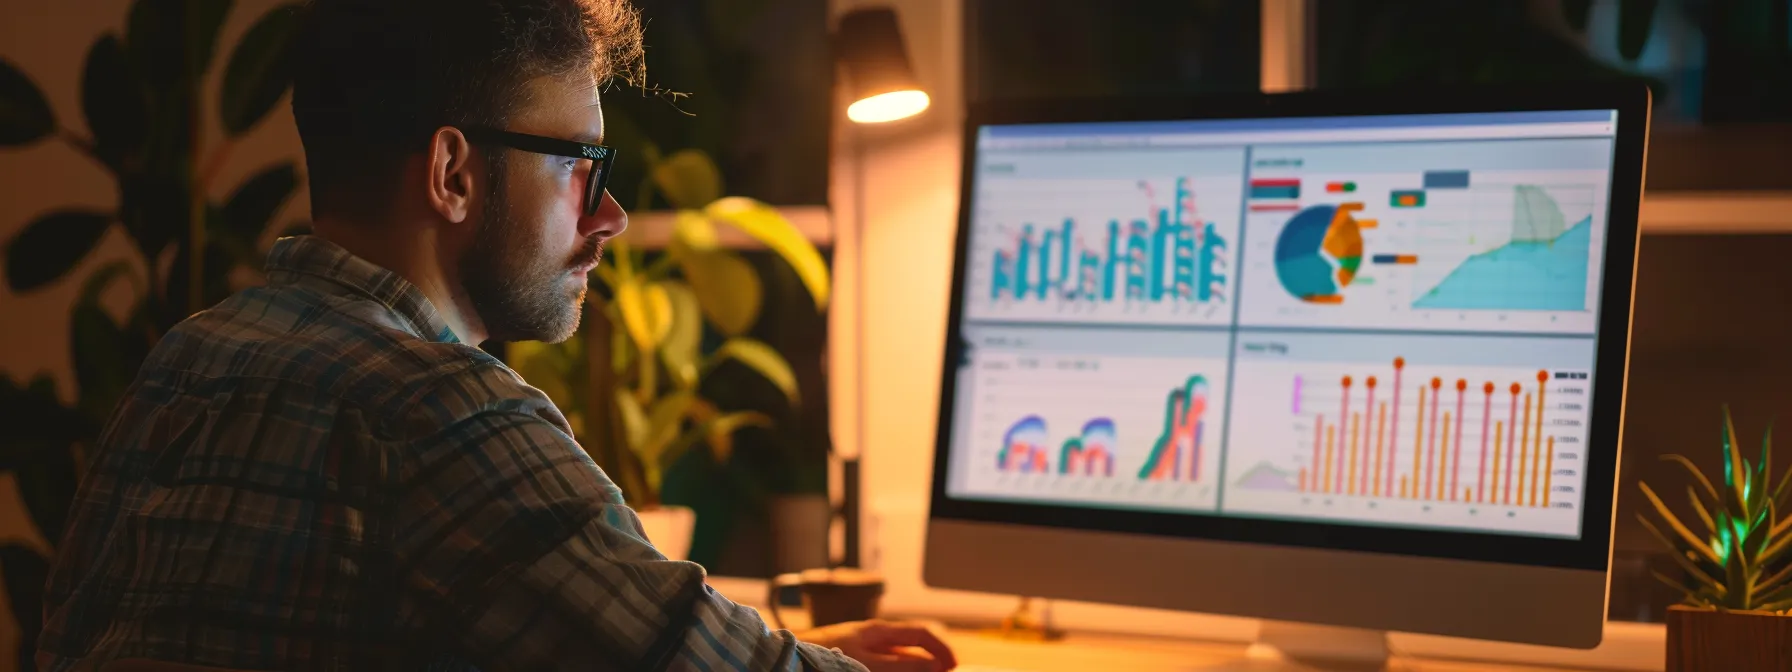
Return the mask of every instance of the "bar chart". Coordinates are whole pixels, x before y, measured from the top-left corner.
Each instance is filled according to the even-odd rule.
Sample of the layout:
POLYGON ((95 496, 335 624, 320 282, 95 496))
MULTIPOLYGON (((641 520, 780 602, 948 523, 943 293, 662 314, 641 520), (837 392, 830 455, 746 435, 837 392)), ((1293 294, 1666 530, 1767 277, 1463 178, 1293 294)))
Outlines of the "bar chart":
POLYGON ((1230 319, 1240 188, 1235 179, 1178 176, 1158 178, 1064 180, 995 180, 983 185, 974 227, 965 302, 968 318, 1016 321, 1068 321, 1114 323, 1219 324, 1230 319))
POLYGON ((1366 522, 1411 523, 1549 533, 1577 520, 1590 387, 1588 371, 1507 366, 1467 366, 1429 363, 1396 356, 1377 365, 1309 362, 1256 362, 1239 366, 1230 459, 1242 466, 1228 483, 1227 509, 1354 519, 1366 522))

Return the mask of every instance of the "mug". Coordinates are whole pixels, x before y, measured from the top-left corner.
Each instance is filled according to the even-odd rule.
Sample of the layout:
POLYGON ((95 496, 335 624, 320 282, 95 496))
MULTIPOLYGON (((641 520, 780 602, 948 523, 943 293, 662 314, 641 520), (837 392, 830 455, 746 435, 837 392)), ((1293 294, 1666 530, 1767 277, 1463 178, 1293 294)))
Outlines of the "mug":
POLYGON ((781 618, 779 594, 783 588, 800 587, 804 604, 811 616, 811 627, 821 627, 844 622, 868 620, 876 617, 884 587, 884 580, 876 573, 848 568, 816 569, 780 575, 770 580, 768 602, 773 620, 780 629, 788 629, 781 618))

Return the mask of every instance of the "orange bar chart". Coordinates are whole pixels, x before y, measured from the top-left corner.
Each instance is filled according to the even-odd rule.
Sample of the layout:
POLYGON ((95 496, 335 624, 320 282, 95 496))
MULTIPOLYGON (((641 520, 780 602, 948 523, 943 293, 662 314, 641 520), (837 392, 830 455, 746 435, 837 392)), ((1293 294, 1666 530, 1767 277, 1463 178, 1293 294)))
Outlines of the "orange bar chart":
MULTIPOLYGON (((1551 371, 1537 370, 1528 382, 1508 382, 1502 395, 1501 384, 1475 376, 1426 376, 1406 390, 1406 358, 1394 358, 1391 377, 1339 375, 1335 386, 1307 386, 1313 395, 1303 425, 1313 448, 1288 474, 1299 491, 1336 495, 1522 507, 1550 507, 1554 502, 1556 443, 1561 430, 1552 418, 1560 411, 1549 409, 1551 371), (1322 403, 1325 413, 1315 412, 1314 401, 1322 403), (1410 428, 1400 425, 1402 418, 1412 418, 1410 428), (1477 390, 1481 404, 1470 403, 1477 390), (1411 439, 1410 449, 1401 439, 1411 439)), ((1580 393, 1570 380, 1569 394, 1580 393)))

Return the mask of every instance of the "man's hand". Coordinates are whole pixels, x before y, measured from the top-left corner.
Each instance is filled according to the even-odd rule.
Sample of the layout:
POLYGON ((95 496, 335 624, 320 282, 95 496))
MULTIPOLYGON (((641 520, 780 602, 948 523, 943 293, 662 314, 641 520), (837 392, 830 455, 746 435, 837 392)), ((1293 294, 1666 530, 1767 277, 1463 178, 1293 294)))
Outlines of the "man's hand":
POLYGON ((872 620, 837 624, 795 634, 802 641, 825 647, 836 648, 863 664, 872 672, 945 672, 956 667, 956 660, 950 648, 931 632, 922 626, 872 620))

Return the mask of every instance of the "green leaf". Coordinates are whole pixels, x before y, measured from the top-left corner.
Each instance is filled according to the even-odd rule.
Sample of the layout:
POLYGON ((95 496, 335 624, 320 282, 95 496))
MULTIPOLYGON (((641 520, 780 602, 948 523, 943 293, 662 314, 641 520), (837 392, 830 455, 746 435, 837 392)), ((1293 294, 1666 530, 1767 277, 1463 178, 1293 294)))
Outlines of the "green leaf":
POLYGON ((30 79, 11 62, 0 58, 0 147, 26 145, 47 137, 55 132, 56 126, 54 115, 44 95, 30 79))
POLYGON ((230 237, 246 247, 253 248, 259 243, 260 236, 297 188, 298 178, 295 166, 289 162, 282 162, 267 169, 242 183, 225 203, 222 213, 220 233, 230 237))
POLYGON ((247 132, 273 108, 291 85, 293 45, 300 25, 301 9, 295 2, 278 6, 267 12, 247 31, 230 56, 225 72, 219 99, 221 119, 229 136, 237 137, 247 132))
POLYGON ((1778 599, 1775 594, 1780 591, 1786 591, 1786 597, 1792 597, 1792 584, 1788 584, 1788 579, 1792 579, 1792 563, 1788 563, 1776 573, 1757 582, 1759 592, 1763 600, 1778 599))
POLYGON ((1681 547, 1675 544, 1644 516, 1638 513, 1638 519, 1644 528, 1648 531, 1670 550, 1669 556, 1695 579, 1719 592, 1724 590, 1723 584, 1706 572, 1690 559, 1686 555, 1681 547))
POLYGON ((1701 501, 1696 490, 1689 486, 1688 491, 1689 500, 1704 526, 1705 532, 1710 533, 1716 531, 1716 523, 1705 506, 1701 501))
POLYGON ((1682 524, 1646 483, 1639 483, 1640 487, 1655 510, 1674 532, 1691 548, 1686 550, 1691 550, 1698 553, 1707 560, 1716 564, 1723 564, 1722 560, 1710 546, 1707 542, 1695 535, 1682 524))
POLYGON ((1779 519, 1768 532, 1768 537, 1770 541, 1777 540, 1786 535, 1787 531, 1792 531, 1792 516, 1786 516, 1779 519))
POLYGON ((627 332, 638 348, 644 351, 655 350, 671 329, 672 311, 671 301, 663 287, 656 283, 649 284, 637 277, 622 281, 616 288, 615 302, 627 332))
POLYGON ((690 253, 681 257, 680 268, 695 294, 703 313, 719 332, 727 336, 739 336, 750 330, 758 318, 763 298, 763 287, 757 274, 748 262, 728 250, 716 249, 690 253))
POLYGON ((49 563, 34 549, 18 544, 0 545, 0 580, 3 580, 10 603, 11 612, 19 627, 21 645, 17 647, 16 669, 23 671, 36 669, 34 659, 37 641, 43 626, 43 603, 50 570, 49 563))
POLYGON ((765 244, 789 263, 813 298, 818 309, 824 308, 828 302, 830 287, 828 268, 819 253, 803 234, 774 208, 761 202, 742 197, 729 197, 715 201, 704 208, 705 214, 714 219, 726 222, 765 244))
POLYGON ((113 221, 112 215, 93 211, 63 210, 42 215, 6 244, 6 270, 8 284, 15 293, 39 288, 62 277, 90 253, 113 221))
POLYGON ((774 348, 760 341, 744 337, 736 337, 728 340, 712 354, 705 367, 706 371, 724 359, 732 359, 748 366, 779 388, 793 405, 800 403, 796 379, 788 363, 774 348))
POLYGON ((149 130, 148 98, 141 83, 132 73, 121 41, 115 34, 107 33, 98 38, 88 52, 81 84, 82 109, 92 133, 95 153, 115 170, 121 169, 128 157, 137 156, 144 150, 149 130))
POLYGON ((1776 539, 1758 556, 1757 562, 1764 566, 1773 564, 1779 561, 1781 555, 1785 552, 1787 548, 1792 547, 1792 535, 1787 535, 1776 539))
POLYGON ((1746 464, 1741 455, 1737 437, 1729 411, 1727 406, 1724 410, 1723 444, 1724 450, 1724 474, 1726 490, 1725 497, 1733 497, 1726 506, 1733 516, 1746 517, 1748 497, 1747 489, 1746 464))
POLYGON ((681 210, 701 208, 719 198, 722 193, 722 183, 721 172, 709 155, 699 150, 688 149, 678 151, 653 164, 651 170, 651 177, 655 185, 673 207, 681 210))
POLYGON ((1725 571, 1726 601, 1735 608, 1747 609, 1753 605, 1753 585, 1750 579, 1752 574, 1748 554, 1741 550, 1742 544, 1739 538, 1728 555, 1729 561, 1724 564, 1725 571))
POLYGON ((659 350, 661 358, 674 383, 681 389, 695 388, 699 380, 698 363, 703 317, 696 294, 686 283, 675 281, 666 281, 659 284, 664 288, 672 309, 671 327, 659 350))
POLYGON ((1702 488, 1702 493, 1708 496, 1706 504, 1711 507, 1721 507, 1722 500, 1716 489, 1695 464, 1683 456, 1676 454, 1661 455, 1661 460, 1679 463, 1702 488))

